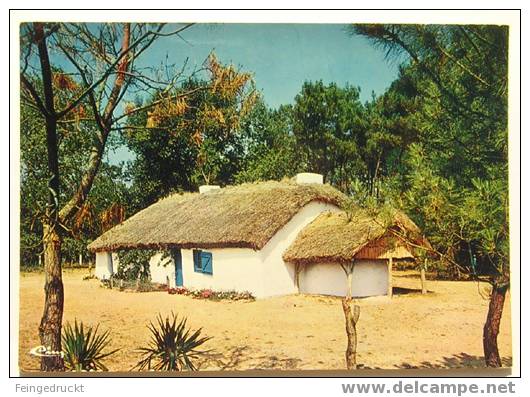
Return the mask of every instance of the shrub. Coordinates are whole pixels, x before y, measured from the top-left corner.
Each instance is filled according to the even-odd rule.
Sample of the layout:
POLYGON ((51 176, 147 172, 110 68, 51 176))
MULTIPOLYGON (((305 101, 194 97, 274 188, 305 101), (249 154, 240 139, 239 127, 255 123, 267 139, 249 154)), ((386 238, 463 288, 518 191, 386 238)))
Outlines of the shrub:
POLYGON ((156 325, 151 322, 147 327, 151 332, 151 340, 148 346, 138 349, 142 354, 142 358, 133 369, 143 370, 148 369, 168 371, 196 370, 193 360, 198 359, 199 357, 208 353, 208 351, 196 350, 211 337, 200 337, 202 327, 194 332, 186 328, 187 319, 184 318, 177 323, 177 317, 174 313, 164 319, 159 313, 156 325))
POLYGON ((118 351, 119 349, 104 353, 103 351, 107 348, 110 342, 110 332, 98 333, 99 324, 95 328, 89 327, 85 328, 82 322, 78 323, 76 319, 73 328, 69 322, 64 327, 62 339, 64 352, 64 360, 66 368, 73 371, 108 370, 102 362, 102 360, 118 351))
POLYGON ((158 252, 154 250, 131 249, 133 250, 121 250, 117 251, 119 263, 115 278, 129 281, 140 279, 138 280, 149 280, 150 276, 149 265, 150 258, 158 252))
POLYGON ((190 294, 193 298, 202 299, 206 299, 218 301, 221 300, 231 300, 235 301, 240 300, 255 300, 255 297, 251 293, 247 291, 239 292, 234 290, 224 291, 213 291, 209 289, 202 289, 200 290, 195 290, 190 292, 190 294))

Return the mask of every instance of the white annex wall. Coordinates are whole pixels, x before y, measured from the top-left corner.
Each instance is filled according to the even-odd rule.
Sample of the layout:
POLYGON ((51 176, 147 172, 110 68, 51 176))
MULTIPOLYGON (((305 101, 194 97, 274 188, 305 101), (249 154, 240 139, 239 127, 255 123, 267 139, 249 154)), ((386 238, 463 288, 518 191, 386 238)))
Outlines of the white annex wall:
MULTIPOLYGON (((283 261, 282 255, 293 242, 300 231, 317 217, 321 213, 327 211, 341 211, 335 205, 318 202, 311 202, 305 206, 285 225, 273 236, 260 252, 262 258, 264 271, 263 278, 264 287, 266 296, 272 296, 297 293, 297 291, 294 280, 294 265, 283 261)), ((322 282, 327 282, 323 279, 322 282)))
MULTIPOLYGON (((304 293, 328 295, 342 296, 346 296, 347 292, 347 277, 341 266, 337 263, 325 263, 323 264, 313 264, 304 266, 300 276, 300 292, 304 293)), ((361 297, 383 295, 387 295, 388 277, 388 268, 386 260, 357 260, 355 264, 352 283, 352 295, 355 297, 361 297)))

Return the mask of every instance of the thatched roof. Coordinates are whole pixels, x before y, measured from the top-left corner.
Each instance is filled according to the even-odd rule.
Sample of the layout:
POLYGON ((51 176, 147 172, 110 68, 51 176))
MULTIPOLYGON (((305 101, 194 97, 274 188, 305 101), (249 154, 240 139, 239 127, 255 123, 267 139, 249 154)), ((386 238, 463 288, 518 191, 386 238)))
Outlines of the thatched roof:
POLYGON ((291 181, 275 182, 271 181, 228 187, 202 194, 195 193, 175 194, 161 200, 136 214, 127 220, 106 232, 88 246, 90 251, 110 251, 120 249, 143 248, 167 248, 171 247, 190 248, 241 247, 259 250, 304 206, 313 201, 329 203, 340 206, 345 196, 333 187, 324 184, 297 184, 291 181))
POLYGON ((303 264, 312 263, 326 263, 330 262, 349 263, 355 258, 360 259, 381 259, 389 257, 404 259, 413 257, 414 250, 413 245, 422 245, 428 247, 428 243, 421 237, 420 230, 407 215, 399 211, 394 210, 384 215, 373 216, 364 210, 358 209, 353 212, 350 220, 345 212, 326 212, 320 215, 316 219, 300 232, 296 239, 283 255, 284 261, 303 264), (398 238, 392 230, 405 239, 398 238))

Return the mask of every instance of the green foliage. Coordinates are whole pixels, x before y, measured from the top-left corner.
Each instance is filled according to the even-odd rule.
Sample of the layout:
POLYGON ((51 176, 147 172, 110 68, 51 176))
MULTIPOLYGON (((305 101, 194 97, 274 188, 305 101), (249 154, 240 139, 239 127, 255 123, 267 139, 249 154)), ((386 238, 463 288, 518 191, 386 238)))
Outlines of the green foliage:
POLYGON ((39 257, 42 253, 42 240, 40 236, 35 233, 24 231, 21 230, 20 241, 20 262, 21 268, 26 270, 31 269, 39 269, 39 257))
MULTIPOLYGON (((38 266, 38 257, 42 252, 42 225, 41 221, 44 215, 49 192, 47 186, 49 178, 47 164, 45 123, 40 113, 22 101, 21 106, 21 134, 20 203, 21 207, 20 216, 21 228, 20 261, 22 267, 38 266)), ((82 219, 79 225, 69 225, 62 249, 62 255, 66 262, 77 262, 80 252, 86 258, 90 255, 86 249, 87 243, 103 232, 99 223, 99 214, 114 203, 125 203, 128 199, 127 190, 120 167, 103 162, 101 166, 88 199, 89 217, 82 219)), ((60 174, 61 194, 58 199, 61 207, 73 195, 91 152, 92 142, 89 134, 96 128, 93 121, 82 120, 77 123, 60 124, 58 132, 60 143, 60 174)), ((67 91, 58 90, 59 101, 65 101, 64 96, 70 96, 67 91)), ((109 139, 108 150, 113 150, 117 143, 115 139, 109 139)), ((40 86, 39 80, 35 79, 35 85, 40 86)))
MULTIPOLYGON (((118 270, 113 278, 129 281, 133 280, 148 281, 150 277, 150 269, 149 262, 153 255, 155 255, 158 251, 154 250, 138 249, 133 249, 129 250, 123 250, 117 251, 119 261, 118 270)), ((163 257, 164 260, 168 255, 167 253, 163 257)))
POLYGON ((242 131, 241 135, 245 149, 245 154, 242 160, 242 165, 235 178, 236 183, 270 180, 280 180, 287 176, 293 176, 297 173, 304 171, 304 165, 296 144, 296 139, 292 133, 292 106, 280 106, 277 110, 269 109, 261 99, 242 123, 242 131))
POLYGON ((85 327, 82 322, 78 323, 76 319, 73 327, 69 322, 64 326, 62 339, 64 354, 64 360, 66 368, 73 371, 93 371, 97 370, 108 371, 107 367, 102 362, 105 358, 117 352, 120 349, 104 352, 110 343, 110 330, 103 333, 98 333, 99 324, 95 328, 89 327, 85 327))
POLYGON ((207 337, 201 336, 201 328, 193 332, 186 327, 187 319, 183 318, 177 324, 177 316, 172 313, 171 317, 167 316, 164 320, 160 314, 157 316, 157 324, 150 323, 148 327, 151 333, 151 340, 148 346, 138 349, 142 354, 142 358, 133 369, 143 370, 174 371, 190 370, 195 371, 196 367, 193 361, 208 353, 208 351, 198 350, 199 347, 211 338, 207 337))
POLYGON ((359 100, 359 88, 347 86, 342 89, 333 83, 326 86, 322 81, 304 83, 301 92, 295 98, 295 103, 293 107, 293 124, 292 131, 296 141, 299 154, 304 160, 308 171, 324 174, 326 180, 344 190, 350 183, 352 176, 364 174, 365 170, 361 152, 365 145, 366 139, 362 105, 359 100))
POLYGON ((399 77, 382 99, 391 103, 398 116, 393 117, 411 133, 405 134, 418 142, 403 153, 398 175, 399 184, 394 196, 423 229, 447 268, 453 266, 470 274, 505 280, 509 278, 508 244, 507 105, 507 63, 508 31, 506 27, 490 26, 360 25, 356 25, 353 29, 387 51, 387 56, 397 56, 404 61, 399 77), (477 268, 470 266, 476 256, 477 268))
MULTIPOLYGON (((240 164, 244 151, 240 125, 252 108, 257 96, 249 74, 235 71, 233 67, 220 65, 215 59, 210 58, 209 75, 202 78, 190 79, 177 88, 177 92, 194 92, 176 101, 163 102, 164 106, 151 112, 141 112, 127 120, 131 128, 123 130, 122 139, 129 149, 136 154, 136 159, 129 167, 128 172, 133 183, 132 192, 135 202, 133 206, 135 210, 143 208, 169 193, 180 191, 194 191, 201 184, 229 184, 234 182, 234 176, 242 166, 240 164)), ((163 93, 156 93, 146 100, 146 104, 158 103, 163 93)))

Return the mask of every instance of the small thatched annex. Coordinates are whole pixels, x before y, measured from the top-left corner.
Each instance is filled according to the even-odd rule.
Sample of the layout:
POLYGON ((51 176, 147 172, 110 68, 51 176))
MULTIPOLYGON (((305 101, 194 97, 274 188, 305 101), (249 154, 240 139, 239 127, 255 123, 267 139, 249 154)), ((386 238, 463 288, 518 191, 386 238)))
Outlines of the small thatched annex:
POLYGON ((415 259, 415 253, 418 247, 428 247, 428 242, 423 239, 417 226, 404 213, 397 211, 374 216, 361 209, 348 213, 344 212, 334 213, 327 212, 320 215, 300 233, 284 254, 283 258, 286 262, 295 264, 299 291, 303 293, 314 293, 344 296, 348 289, 345 273, 341 265, 353 264, 352 295, 357 296, 392 295, 392 273, 393 261, 398 260, 410 261, 415 259))
MULTIPOLYGON (((126 249, 154 249, 171 253, 170 258, 157 254, 149 261, 152 281, 177 286, 223 290, 249 291, 257 298, 301 292, 343 295, 346 285, 344 272, 340 276, 335 270, 343 271, 338 264, 353 259, 361 261, 356 271, 356 282, 362 285, 378 285, 372 288, 359 290, 359 296, 386 294, 388 282, 387 266, 378 263, 386 258, 413 259, 411 248, 397 243, 388 234, 388 228, 359 212, 359 219, 349 219, 340 209, 346 197, 333 187, 322 183, 322 175, 305 173, 289 181, 246 184, 221 189, 217 187, 201 187, 200 193, 176 194, 161 200, 108 231, 90 244, 88 248, 96 254, 96 277, 109 278, 117 271, 118 263, 116 251, 126 249), (381 274, 385 273, 384 288, 379 286, 381 274), (364 272, 362 262, 366 259, 368 272, 364 272)), ((396 213, 395 219, 406 231, 419 234, 417 227, 403 214, 396 213)))

